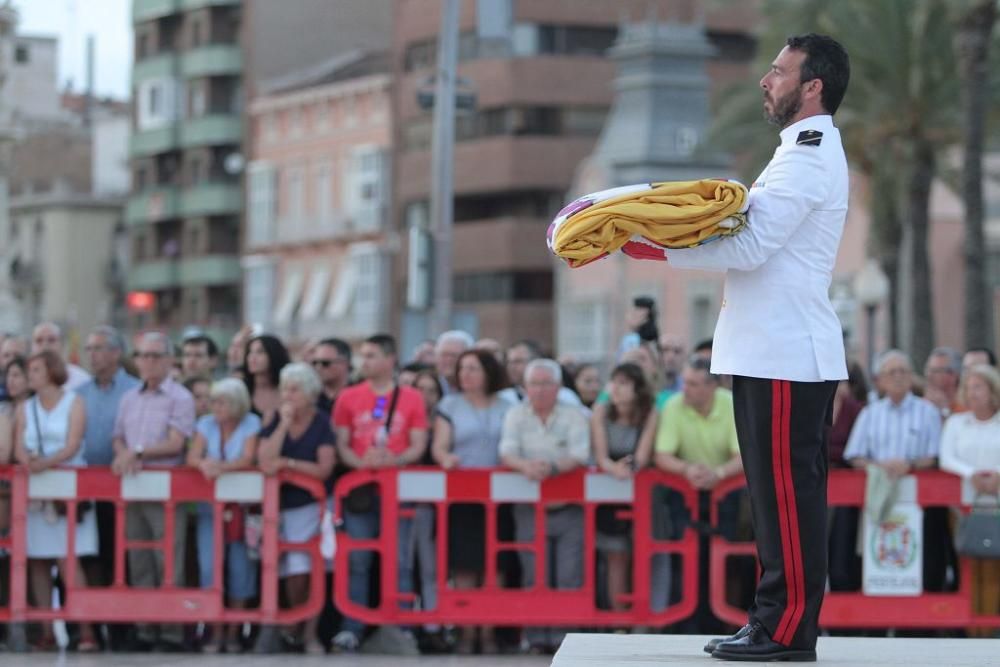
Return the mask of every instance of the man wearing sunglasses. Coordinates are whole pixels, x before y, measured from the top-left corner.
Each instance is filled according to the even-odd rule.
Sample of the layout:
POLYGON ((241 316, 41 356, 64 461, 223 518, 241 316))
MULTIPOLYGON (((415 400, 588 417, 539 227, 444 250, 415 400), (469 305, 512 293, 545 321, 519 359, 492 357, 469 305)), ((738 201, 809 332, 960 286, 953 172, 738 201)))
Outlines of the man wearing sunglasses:
POLYGON ((344 341, 337 338, 328 338, 320 341, 315 348, 310 362, 321 381, 322 389, 317 400, 317 409, 332 419, 333 409, 338 396, 349 385, 351 368, 351 347, 344 341))

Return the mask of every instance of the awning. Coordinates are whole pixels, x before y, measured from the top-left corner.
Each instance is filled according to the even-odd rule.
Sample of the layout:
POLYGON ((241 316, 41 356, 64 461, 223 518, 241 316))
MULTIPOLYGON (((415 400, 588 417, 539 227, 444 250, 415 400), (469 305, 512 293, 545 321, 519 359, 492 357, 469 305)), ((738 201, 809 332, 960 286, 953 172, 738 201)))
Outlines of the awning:
POLYGON ((340 319, 347 315, 354 296, 357 278, 354 262, 348 260, 343 262, 339 273, 334 281, 331 298, 326 311, 328 319, 340 319))
POLYGON ((305 274, 304 268, 299 267, 290 267, 285 270, 282 281, 281 294, 274 311, 273 324, 278 325, 286 325, 290 323, 302 296, 305 274))
POLYGON ((320 316, 321 311, 331 287, 331 270, 325 265, 315 265, 312 270, 309 283, 299 313, 299 319, 304 321, 315 320, 320 316))

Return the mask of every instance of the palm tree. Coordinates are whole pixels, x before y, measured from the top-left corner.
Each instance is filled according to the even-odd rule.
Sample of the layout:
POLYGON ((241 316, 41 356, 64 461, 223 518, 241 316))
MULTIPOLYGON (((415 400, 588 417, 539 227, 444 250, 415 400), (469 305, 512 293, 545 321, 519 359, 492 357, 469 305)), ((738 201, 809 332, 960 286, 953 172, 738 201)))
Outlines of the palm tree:
POLYGON ((964 114, 962 183, 961 187, 964 206, 965 237, 964 241, 966 306, 965 321, 965 341, 967 349, 986 346, 991 347, 993 342, 992 301, 987 279, 985 248, 983 190, 983 156, 986 119, 989 97, 989 70, 988 65, 990 41, 997 14, 997 0, 979 0, 964 9, 958 20, 955 44, 961 75, 962 105, 964 114))

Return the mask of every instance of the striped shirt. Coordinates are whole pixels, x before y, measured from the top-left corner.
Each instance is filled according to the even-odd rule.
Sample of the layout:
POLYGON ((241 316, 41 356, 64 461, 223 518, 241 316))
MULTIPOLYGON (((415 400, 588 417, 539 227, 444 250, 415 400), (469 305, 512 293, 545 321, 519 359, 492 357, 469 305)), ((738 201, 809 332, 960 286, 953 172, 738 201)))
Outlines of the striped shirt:
POLYGON ((918 459, 938 457, 942 424, 940 412, 933 403, 908 393, 897 406, 888 396, 870 404, 862 410, 853 428, 844 453, 844 459, 864 458, 874 461, 899 460, 913 461, 918 459))
MULTIPOLYGON (((168 378, 155 389, 151 389, 145 384, 130 390, 122 398, 114 429, 114 437, 123 439, 127 448, 133 450, 140 446, 148 448, 164 441, 172 428, 178 431, 187 439, 195 431, 195 404, 192 394, 181 385, 168 378)), ((180 465, 183 460, 183 454, 143 462, 161 465, 180 465)))

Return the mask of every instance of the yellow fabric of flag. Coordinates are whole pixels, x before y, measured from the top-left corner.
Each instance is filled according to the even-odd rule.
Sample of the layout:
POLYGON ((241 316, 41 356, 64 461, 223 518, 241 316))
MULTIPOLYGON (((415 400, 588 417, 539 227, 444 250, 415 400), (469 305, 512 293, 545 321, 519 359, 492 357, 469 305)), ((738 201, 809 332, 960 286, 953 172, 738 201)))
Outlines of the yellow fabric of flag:
MULTIPOLYGON (((550 231, 549 245, 552 252, 573 267, 580 266, 617 251, 630 242, 665 248, 683 248, 696 246, 720 237, 735 234, 745 226, 748 195, 747 188, 738 182, 718 179, 652 183, 645 189, 601 200, 599 193, 581 198, 563 210, 550 231), (586 197, 600 199, 587 206, 586 197)), ((637 186, 626 186, 625 190, 637 186)))

